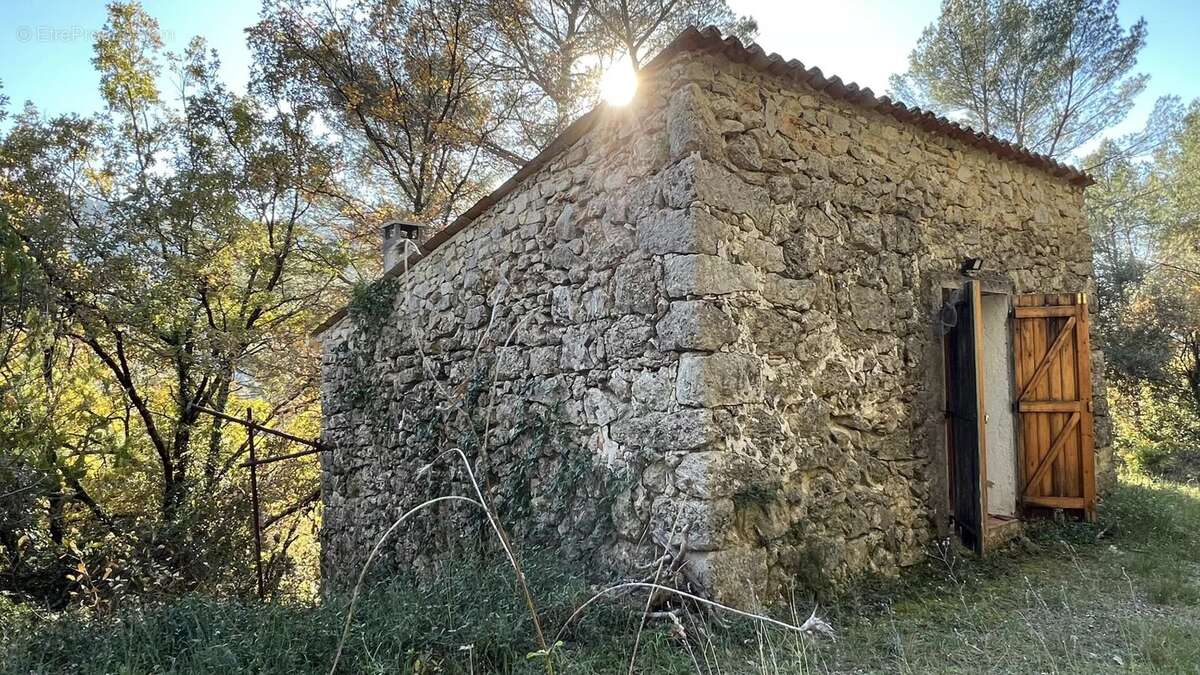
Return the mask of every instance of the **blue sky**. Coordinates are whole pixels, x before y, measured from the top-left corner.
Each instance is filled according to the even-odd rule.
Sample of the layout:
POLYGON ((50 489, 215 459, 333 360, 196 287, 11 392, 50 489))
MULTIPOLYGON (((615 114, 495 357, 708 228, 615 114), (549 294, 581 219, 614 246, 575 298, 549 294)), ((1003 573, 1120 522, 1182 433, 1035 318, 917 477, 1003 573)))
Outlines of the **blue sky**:
MULTIPOLYGON (((935 19, 940 0, 729 0, 736 11, 757 17, 760 27, 759 41, 764 48, 883 93, 890 74, 904 68, 905 60, 924 27, 935 19)), ((0 5, 0 79, 14 109, 31 99, 46 113, 91 112, 99 108, 98 79, 90 64, 92 35, 104 23, 104 3, 97 0, 4 0, 0 5)), ((1187 100, 1200 97, 1200 0, 1124 0, 1119 11, 1126 27, 1140 15, 1148 20, 1149 39, 1138 66, 1152 77, 1129 119, 1114 129, 1117 134, 1140 128, 1158 96, 1175 93, 1187 100)), ((221 54, 225 80, 236 88, 244 87, 249 56, 242 31, 257 19, 258 3, 254 0, 144 0, 144 5, 159 21, 168 49, 181 50, 194 35, 203 35, 221 54)))
MULTIPOLYGON (((99 79, 91 66, 93 34, 104 25, 107 4, 102 0, 0 0, 0 78, 13 111, 30 99, 46 113, 93 112, 103 105, 98 91, 99 79)), ((259 4, 256 0, 143 0, 143 5, 159 22, 167 49, 181 52, 194 35, 203 36, 220 54, 225 82, 239 89, 244 89, 249 58, 243 30, 257 21, 259 4)))
MULTIPOLYGON (((760 28, 759 43, 766 49, 817 67, 880 93, 886 92, 889 74, 905 69, 906 60, 925 26, 935 21, 941 0, 852 0, 816 1, 792 0, 728 0, 737 11, 757 17, 760 28)), ((1128 118, 1109 132, 1115 135, 1140 130, 1159 95, 1179 95, 1187 102, 1200 96, 1200 0, 1121 0, 1118 13, 1126 29, 1141 16, 1148 22, 1148 41, 1139 58, 1138 69, 1152 77, 1128 118)))

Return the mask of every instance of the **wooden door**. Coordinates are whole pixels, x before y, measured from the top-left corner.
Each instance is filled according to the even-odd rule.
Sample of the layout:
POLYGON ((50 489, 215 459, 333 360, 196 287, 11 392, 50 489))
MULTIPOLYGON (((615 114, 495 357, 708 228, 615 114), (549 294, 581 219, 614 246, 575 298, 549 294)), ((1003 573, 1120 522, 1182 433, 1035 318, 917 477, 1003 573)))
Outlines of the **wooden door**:
POLYGON ((956 303, 957 321, 948 336, 948 410, 951 422, 950 444, 951 448, 953 510, 955 526, 964 545, 982 555, 986 538, 986 467, 984 386, 981 348, 983 344, 982 331, 981 290, 978 282, 970 281, 963 286, 960 300, 956 303))
POLYGON ((1075 509, 1092 521, 1095 517, 1095 482, 1093 425, 1087 302, 1083 294, 1034 295, 1016 295, 1014 311, 1015 389, 1019 428, 1020 500, 1026 509, 1051 508, 1075 509))

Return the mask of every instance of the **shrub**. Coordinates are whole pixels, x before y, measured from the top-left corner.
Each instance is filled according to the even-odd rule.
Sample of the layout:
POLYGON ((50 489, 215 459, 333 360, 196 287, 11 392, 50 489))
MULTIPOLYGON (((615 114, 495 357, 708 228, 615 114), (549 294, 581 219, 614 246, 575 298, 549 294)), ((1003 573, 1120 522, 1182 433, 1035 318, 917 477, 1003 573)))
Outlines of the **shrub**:
POLYGON ((31 606, 23 603, 15 602, 6 594, 0 593, 0 636, 4 636, 6 640, 12 640, 26 633, 31 625, 35 623, 35 614, 31 606))
POLYGON ((1189 400, 1177 395, 1162 393, 1148 386, 1143 386, 1131 395, 1110 390, 1115 436, 1114 441, 1115 449, 1127 468, 1134 473, 1180 480, 1194 480, 1200 476, 1200 414, 1189 400))

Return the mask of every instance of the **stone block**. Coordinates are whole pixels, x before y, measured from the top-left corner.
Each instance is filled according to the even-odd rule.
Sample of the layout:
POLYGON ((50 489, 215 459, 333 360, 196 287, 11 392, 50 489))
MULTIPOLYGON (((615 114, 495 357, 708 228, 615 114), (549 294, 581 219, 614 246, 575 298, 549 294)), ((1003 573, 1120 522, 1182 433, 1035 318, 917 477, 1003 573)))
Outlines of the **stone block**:
POLYGON ((549 258, 551 264, 558 269, 570 269, 578 265, 583 262, 580 256, 580 246, 571 242, 563 242, 555 246, 551 251, 549 258))
POLYGON ((763 186, 751 185, 740 177, 714 162, 698 160, 694 168, 694 192, 703 203, 711 207, 735 214, 748 216, 758 227, 763 227, 770 222, 771 202, 768 189, 763 186))
POLYGON ((699 153, 702 157, 715 158, 721 147, 721 140, 717 133, 717 123, 707 99, 708 95, 696 84, 690 84, 675 92, 669 99, 667 114, 667 127, 669 156, 672 162, 693 153, 699 153))
POLYGON ((552 374, 559 372, 560 350, 559 346, 546 346, 542 347, 536 347, 529 350, 529 373, 536 376, 552 374))
POLYGON ((756 290, 760 285, 754 268, 746 265, 739 265, 716 256, 699 254, 691 255, 670 256, 664 263, 664 285, 668 297, 675 298, 704 295, 721 295, 743 291, 756 290))
POLYGON ((712 302, 700 300, 672 302, 667 312, 656 326, 660 349, 681 351, 688 350, 715 351, 737 339, 738 331, 734 320, 712 302))
POLYGON ((615 290, 614 297, 616 309, 620 312, 647 314, 654 313, 657 309, 659 294, 659 285, 660 267, 652 260, 638 260, 625 263, 617 267, 615 275, 615 290))
POLYGON ((658 211, 654 215, 639 222, 637 229, 638 246, 648 254, 689 253, 699 253, 716 254, 721 240, 721 231, 724 226, 712 216, 701 209, 667 209, 658 211))
POLYGON ((609 358, 635 358, 654 348, 651 338, 652 330, 644 318, 630 315, 619 318, 605 334, 604 340, 606 348, 606 353, 609 358))
POLYGON ((750 171, 761 171, 763 167, 763 160, 760 148, 752 136, 744 133, 735 137, 728 142, 726 149, 726 155, 730 162, 740 168, 750 171))
POLYGON ((762 289, 762 294, 765 300, 773 305, 799 310, 804 310, 810 307, 816 294, 816 286, 810 279, 793 279, 774 274, 769 274, 764 277, 762 289))
POLYGON ((555 223, 555 229, 556 237, 561 241, 569 241, 582 236, 582 231, 576 211, 575 205, 569 203, 564 206, 555 223))
POLYGON ((602 426, 607 425, 618 418, 618 408, 619 402, 611 393, 595 388, 587 389, 583 402, 584 418, 587 423, 602 426))
POLYGON ((674 533, 673 541, 677 546, 686 538, 689 550, 696 552, 717 551, 729 545, 736 535, 734 528, 735 509, 732 499, 707 500, 692 498, 681 499, 663 497, 655 501, 650 527, 665 540, 674 533))
POLYGON ((560 366, 563 370, 572 371, 588 370, 600 366, 600 360, 591 348, 596 338, 587 327, 574 326, 568 329, 563 335, 560 362, 560 366))
POLYGON ((757 353, 770 355, 795 356, 798 343, 803 340, 804 335, 800 324, 774 308, 753 307, 743 310, 740 314, 740 319, 746 333, 753 341, 757 353))
POLYGON ((751 265, 765 272, 781 272, 785 266, 784 252, 782 247, 772 242, 755 237, 743 240, 740 252, 737 256, 741 262, 751 265))
POLYGON ((894 317, 894 309, 887 294, 881 290, 861 285, 855 285, 849 288, 849 300, 855 323, 861 330, 878 331, 883 331, 888 329, 894 317))
POLYGON ((709 164, 694 154, 677 162, 662 173, 659 186, 661 199, 667 207, 675 209, 687 209, 700 200, 697 183, 697 174, 702 164, 709 164))
POLYGON ((582 300, 582 309, 586 320, 593 320, 606 318, 612 315, 614 305, 613 294, 605 285, 600 285, 584 293, 582 300))
POLYGON ((676 383, 676 398, 681 405, 700 407, 715 407, 755 402, 761 399, 761 360, 751 355, 727 353, 685 354, 680 358, 676 383))
POLYGON ((753 609, 761 607, 763 602, 762 589, 767 588, 769 574, 767 550, 761 548, 746 546, 721 550, 705 550, 700 547, 694 547, 695 552, 688 556, 688 565, 716 601, 735 606, 753 609))
POLYGON ((632 398, 635 404, 646 410, 667 411, 670 407, 674 400, 675 376, 675 368, 670 367, 656 370, 639 371, 634 377, 630 386, 632 398))
POLYGON ((505 380, 518 379, 525 376, 529 371, 529 354, 518 347, 511 347, 500 350, 497 357, 496 372, 498 379, 505 380))
POLYGON ((575 288, 564 286, 559 286, 551 290, 551 316, 555 323, 562 325, 568 325, 574 322, 579 314, 581 302, 580 292, 575 288))
POLYGON ((546 377, 535 380, 527 395, 528 401, 548 406, 553 406, 561 403, 567 398, 569 391, 563 375, 557 375, 552 377, 546 377))
POLYGON ((734 481, 728 480, 724 470, 724 458, 731 454, 724 450, 712 450, 714 451, 691 452, 683 457, 675 468, 674 477, 676 487, 685 494, 702 499, 710 499, 732 497, 738 489, 738 484, 734 481))
POLYGON ((703 447, 721 438, 721 432, 710 409, 686 409, 673 412, 650 412, 633 415, 613 422, 610 429, 612 438, 618 442, 634 448, 649 448, 661 450, 691 450, 703 447))

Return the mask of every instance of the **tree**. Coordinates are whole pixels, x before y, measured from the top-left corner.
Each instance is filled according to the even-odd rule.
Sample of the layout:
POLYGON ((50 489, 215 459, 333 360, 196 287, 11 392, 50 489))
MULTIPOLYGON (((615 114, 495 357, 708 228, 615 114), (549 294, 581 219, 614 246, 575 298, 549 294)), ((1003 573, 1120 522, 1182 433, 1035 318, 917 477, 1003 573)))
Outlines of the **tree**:
MULTIPOLYGON (((245 434, 199 412, 198 406, 236 413, 249 404, 269 421, 290 420, 313 429, 315 358, 295 358, 309 350, 305 333, 343 298, 341 274, 351 260, 337 224, 344 220, 328 196, 338 191, 336 156, 314 131, 313 111, 279 100, 233 95, 216 80, 217 59, 196 39, 182 56, 164 54, 156 22, 136 4, 115 3, 94 47, 106 110, 95 118, 45 118, 28 108, 0 140, 0 224, 36 304, 6 293, 4 317, 13 317, 17 344, 0 375, 0 390, 23 404, 4 430, 41 429, 36 439, 21 441, 23 472, 43 474, 33 495, 47 501, 52 531, 56 520, 73 531, 69 544, 91 560, 90 541, 106 565, 118 558, 130 578, 179 590, 229 581, 229 562, 246 551, 245 502, 233 472, 245 454, 245 434), (180 88, 169 102, 158 88, 159 74, 168 65, 180 88)), ((283 501, 311 491, 312 467, 297 466, 268 499, 283 501)), ((63 544, 64 537, 51 532, 49 545, 63 544)))
POLYGON ((976 128, 1053 157, 1066 157, 1127 116, 1135 97, 1145 89, 1148 75, 1133 73, 1138 54, 1146 42, 1146 23, 1141 19, 1126 31, 1119 23, 1116 0, 944 0, 938 20, 926 28, 909 58, 908 70, 890 79, 893 96, 947 115, 960 117, 976 128))
POLYGON ((1186 141, 1191 117, 1176 97, 1163 97, 1157 103, 1143 131, 1118 139, 1107 139, 1083 162, 1097 182, 1085 193, 1085 208, 1094 245, 1094 259, 1097 278, 1096 325, 1105 346, 1110 383, 1131 391, 1150 384, 1164 388, 1179 380, 1168 367, 1173 355, 1172 337, 1158 311, 1170 312, 1165 297, 1153 301, 1149 291, 1180 275, 1186 280, 1193 268, 1189 261, 1180 258, 1179 235, 1196 229, 1187 224, 1187 210, 1172 206, 1186 193, 1186 170, 1172 164, 1187 160, 1186 141))
POLYGON ((588 0, 482 0, 478 6, 496 34, 486 58, 493 67, 498 87, 522 103, 513 107, 514 143, 530 156, 546 145, 574 119, 594 103, 600 75, 610 50, 588 0))
POLYGON ((250 33, 259 69, 278 87, 289 89, 326 116, 362 170, 367 187, 357 192, 374 222, 394 212, 431 223, 445 223, 507 173, 522 166, 578 116, 597 103, 600 74, 623 54, 637 68, 689 24, 716 24, 740 36, 750 38, 757 29, 752 19, 736 16, 723 0, 468 0, 395 0, 388 2, 311 3, 300 0, 268 0, 261 21, 250 33), (389 199, 398 190, 402 199, 389 199))
POLYGON ((1159 199, 1155 189, 1152 162, 1131 159, 1125 155, 1120 143, 1106 139, 1086 161, 1094 166, 1092 173, 1097 182, 1085 194, 1085 208, 1094 247, 1093 257, 1096 274, 1097 296, 1095 304, 1096 328, 1104 345, 1109 385, 1132 391, 1149 382, 1163 382, 1165 375, 1162 368, 1170 357, 1170 348, 1165 337, 1153 324, 1135 319, 1134 307, 1150 273, 1155 252, 1156 219, 1159 199))
POLYGON ((1200 411, 1200 218, 1197 210, 1200 206, 1200 101, 1193 101, 1173 142, 1160 150, 1156 158, 1152 189, 1158 193, 1159 224, 1155 233, 1155 251, 1151 272, 1135 306, 1142 311, 1141 321, 1153 325, 1164 334, 1172 348, 1171 357, 1164 366, 1170 386, 1182 387, 1182 393, 1191 398, 1193 410, 1200 411))
POLYGON ((626 56, 636 72, 644 63, 687 27, 714 25, 731 35, 747 41, 752 40, 757 32, 757 24, 752 17, 738 17, 728 6, 726 0, 587 0, 601 26, 606 39, 626 56))
POLYGON ((1178 239, 1189 254, 1195 253, 1200 242, 1200 99, 1192 102, 1171 143, 1165 145, 1160 152, 1159 163, 1165 202, 1164 216, 1167 234, 1178 239))
MULTIPOLYGON (((95 40, 94 59, 105 108, 99 115, 46 117, 30 104, 0 134, 0 443, 0 589, 50 601, 99 603, 123 590, 146 593, 247 591, 250 548, 248 501, 237 469, 248 449, 244 429, 200 412, 203 407, 238 416, 249 406, 260 420, 306 436, 316 434, 316 359, 307 335, 377 263, 376 222, 391 214, 444 223, 540 146, 594 99, 597 69, 632 44, 635 62, 673 34, 684 13, 702 23, 733 17, 721 2, 604 6, 570 0, 448 2, 444 0, 330 3, 270 0, 249 36, 256 58, 246 95, 232 93, 219 81, 217 56, 197 38, 180 54, 166 52, 155 20, 136 3, 115 2, 95 40), (624 33, 613 33, 599 11, 619 11, 624 33)), ((289 519, 278 543, 269 546, 270 581, 292 560, 299 513, 313 503, 314 461, 273 465, 262 487, 267 520, 289 519)))
POLYGON ((492 69, 481 55, 490 48, 482 17, 467 3, 438 0, 332 3, 314 7, 300 0, 272 0, 264 5, 262 21, 250 30, 250 37, 265 84, 274 92, 283 92, 322 115, 348 150, 362 185, 357 193, 377 222, 390 211, 432 223, 445 223, 484 193, 496 175, 498 161, 513 167, 523 164, 524 158, 502 147, 496 139, 509 111, 491 96, 492 69), (402 197, 397 204, 392 196, 397 189, 402 197))
POLYGON ((600 76, 606 68, 617 67, 623 57, 635 71, 688 26, 716 25, 731 34, 750 41, 758 29, 751 17, 737 17, 723 0, 658 0, 629 2, 625 0, 480 0, 479 5, 496 36, 487 58, 496 68, 503 89, 514 92, 522 104, 514 107, 517 140, 528 153, 540 150, 573 120, 598 102, 600 76))
POLYGON ((1122 402, 1119 427, 1128 433, 1129 450, 1138 454, 1143 447, 1157 448, 1155 457, 1193 444, 1200 425, 1200 227, 1195 215, 1200 192, 1200 101, 1193 102, 1185 112, 1175 99, 1162 100, 1148 130, 1132 141, 1106 142, 1086 160, 1098 182, 1087 192, 1085 205, 1095 244, 1097 280, 1096 328, 1106 353, 1107 379, 1122 402), (1145 138, 1158 138, 1152 154, 1130 159, 1124 149, 1145 142, 1145 138))

